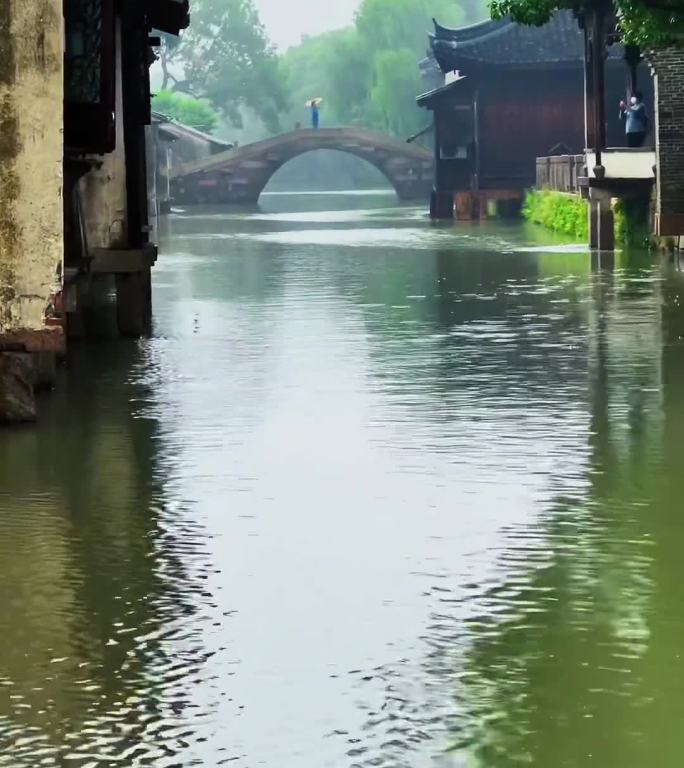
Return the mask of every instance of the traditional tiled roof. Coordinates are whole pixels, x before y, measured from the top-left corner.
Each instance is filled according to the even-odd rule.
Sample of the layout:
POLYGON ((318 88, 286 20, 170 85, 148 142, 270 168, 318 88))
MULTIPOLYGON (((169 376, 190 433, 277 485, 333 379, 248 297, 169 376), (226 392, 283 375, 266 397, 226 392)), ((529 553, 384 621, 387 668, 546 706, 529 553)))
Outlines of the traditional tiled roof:
POLYGON ((195 128, 183 124, 159 112, 152 110, 152 122, 159 125, 166 139, 174 140, 188 138, 194 138, 204 141, 211 146, 214 150, 223 151, 233 148, 235 144, 231 142, 225 141, 195 128))
MULTIPOLYGON (((435 21, 435 33, 430 36, 432 52, 443 72, 464 69, 470 64, 513 67, 548 66, 574 64, 583 61, 584 53, 583 35, 572 11, 564 10, 555 13, 547 24, 541 27, 520 25, 507 18, 495 21, 489 21, 459 29, 451 29, 441 26, 435 21)), ((615 45, 611 51, 611 57, 622 55, 615 45)))

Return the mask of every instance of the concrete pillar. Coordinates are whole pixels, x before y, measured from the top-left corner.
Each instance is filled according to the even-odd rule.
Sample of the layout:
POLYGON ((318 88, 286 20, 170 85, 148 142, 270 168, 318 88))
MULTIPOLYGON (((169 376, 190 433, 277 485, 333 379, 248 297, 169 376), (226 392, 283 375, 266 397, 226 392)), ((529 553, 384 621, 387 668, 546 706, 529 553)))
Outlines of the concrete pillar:
POLYGON ((33 366, 29 353, 39 354, 42 362, 64 346, 64 335, 58 308, 63 274, 63 223, 62 178, 63 139, 61 115, 63 110, 63 42, 62 0, 0 0, 0 423, 28 421, 35 417, 33 366))
POLYGON ((599 195, 593 195, 589 201, 589 244, 591 249, 613 251, 615 246, 614 216, 610 197, 599 195))
POLYGON ((589 246, 592 251, 598 249, 598 242, 599 222, 598 218, 599 208, 598 202, 594 201, 589 201, 588 210, 588 222, 589 242, 589 246))
POLYGON ((139 337, 149 332, 151 321, 151 274, 149 269, 147 272, 138 272, 116 275, 118 331, 122 336, 133 337, 139 337))

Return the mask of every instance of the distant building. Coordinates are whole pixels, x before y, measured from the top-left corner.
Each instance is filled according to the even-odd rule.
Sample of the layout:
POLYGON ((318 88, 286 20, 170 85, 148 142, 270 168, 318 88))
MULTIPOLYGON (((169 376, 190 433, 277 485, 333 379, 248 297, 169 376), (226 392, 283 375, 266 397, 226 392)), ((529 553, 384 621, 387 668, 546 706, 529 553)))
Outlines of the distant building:
MULTIPOLYGON (((520 202, 525 189, 535 184, 536 157, 558 154, 578 154, 585 150, 584 91, 584 39, 575 16, 569 11, 560 11, 543 27, 522 26, 507 19, 486 22, 461 29, 448 29, 435 22, 435 33, 430 36, 431 56, 420 64, 428 90, 417 99, 418 104, 434 113, 435 139, 435 179, 430 211, 435 218, 451 217, 470 218, 486 215, 489 200, 520 202)), ((611 46, 606 71, 607 105, 615 107, 608 120, 608 142, 616 146, 624 144, 624 127, 618 119, 618 102, 625 97, 626 77, 623 48, 611 46)), ((652 115, 653 82, 644 70, 639 81, 652 115)))
POLYGON ((151 216, 157 217, 161 213, 167 213, 173 201, 171 190, 171 171, 184 163, 194 163, 233 148, 236 144, 219 139, 212 135, 182 124, 158 112, 153 112, 148 151, 149 168, 148 181, 150 188, 151 216))

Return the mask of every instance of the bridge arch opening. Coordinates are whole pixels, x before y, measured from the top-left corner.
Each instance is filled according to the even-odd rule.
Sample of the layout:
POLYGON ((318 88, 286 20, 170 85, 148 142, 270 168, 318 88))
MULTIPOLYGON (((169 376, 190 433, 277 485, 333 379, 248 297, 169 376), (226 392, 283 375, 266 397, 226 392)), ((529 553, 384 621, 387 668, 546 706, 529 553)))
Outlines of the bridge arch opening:
POLYGON ((368 192, 396 193, 396 189, 386 174, 369 161, 347 151, 332 149, 314 149, 300 153, 287 160, 271 175, 262 191, 262 194, 291 192, 347 192, 351 191, 368 192))
MULTIPOLYGON (((379 134, 355 126, 337 128, 301 129, 229 150, 196 163, 183 165, 172 171, 172 191, 176 200, 182 204, 225 203, 254 204, 272 179, 280 170, 299 157, 324 150, 355 157, 363 163, 372 165, 391 184, 400 200, 425 200, 433 186, 433 157, 429 150, 387 135, 379 134)), ((328 169, 328 188, 340 181, 334 169, 328 169)))

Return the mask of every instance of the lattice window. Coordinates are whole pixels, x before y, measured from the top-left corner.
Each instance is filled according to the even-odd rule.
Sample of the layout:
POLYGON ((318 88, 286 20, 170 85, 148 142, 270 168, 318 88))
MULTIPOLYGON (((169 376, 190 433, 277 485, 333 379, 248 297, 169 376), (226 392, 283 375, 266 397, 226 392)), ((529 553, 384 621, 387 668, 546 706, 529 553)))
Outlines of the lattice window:
POLYGON ((66 94, 67 102, 74 104, 99 104, 102 97, 103 13, 103 0, 68 0, 66 11, 66 94))

